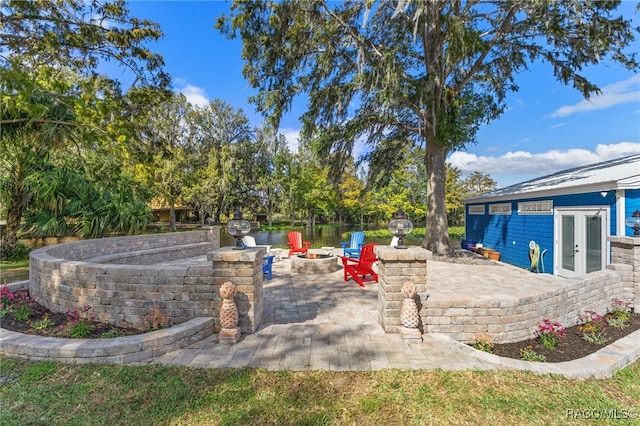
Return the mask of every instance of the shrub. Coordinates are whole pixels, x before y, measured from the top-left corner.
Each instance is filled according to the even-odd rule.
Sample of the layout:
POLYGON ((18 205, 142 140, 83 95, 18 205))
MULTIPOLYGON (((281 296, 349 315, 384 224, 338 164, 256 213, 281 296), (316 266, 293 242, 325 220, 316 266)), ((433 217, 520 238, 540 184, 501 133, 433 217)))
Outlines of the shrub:
POLYGON ((475 335, 475 341, 472 345, 473 348, 489 353, 493 353, 494 344, 493 339, 489 336, 483 333, 479 333, 475 335))
POLYGON ((165 315, 160 307, 155 307, 153 311, 143 318, 143 320, 146 326, 148 331, 153 331, 165 328, 169 325, 170 321, 169 317, 165 315))
POLYGON ((30 249, 25 245, 19 241, 15 248, 0 246, 0 258, 4 261, 17 261, 30 259, 29 258, 30 249))

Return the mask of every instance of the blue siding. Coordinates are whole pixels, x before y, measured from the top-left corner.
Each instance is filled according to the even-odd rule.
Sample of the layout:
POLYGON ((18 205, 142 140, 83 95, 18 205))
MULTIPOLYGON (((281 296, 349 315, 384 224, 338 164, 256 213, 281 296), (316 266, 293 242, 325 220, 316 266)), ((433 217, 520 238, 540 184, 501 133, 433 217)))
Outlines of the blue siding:
MULTIPOLYGON (((530 265, 529 254, 529 243, 532 239, 539 245, 541 251, 547 250, 544 259, 544 269, 546 273, 553 273, 554 218, 553 214, 537 214, 517 215, 517 203, 524 201, 552 200, 554 209, 560 207, 610 206, 610 235, 615 235, 616 225, 615 200, 615 193, 611 191, 604 198, 597 192, 547 197, 515 199, 511 201, 512 215, 489 215, 489 204, 495 203, 485 203, 485 215, 469 215, 467 209, 466 222, 466 239, 474 240, 481 243, 485 246, 501 252, 501 260, 519 267, 529 269, 530 265)), ((640 190, 627 190, 627 209, 633 212, 636 208, 640 208, 640 190), (631 193, 634 201, 628 200, 631 193)), ((500 205, 506 201, 495 202, 500 205)))
POLYGON ((530 267, 529 250, 529 241, 534 240, 540 247, 541 251, 547 249, 544 259, 545 272, 553 271, 552 257, 553 237, 553 215, 517 215, 517 200, 512 203, 512 215, 489 215, 487 205, 485 215, 468 215, 466 225, 466 238, 481 242, 484 246, 501 252, 501 260, 508 263, 527 269, 530 267))

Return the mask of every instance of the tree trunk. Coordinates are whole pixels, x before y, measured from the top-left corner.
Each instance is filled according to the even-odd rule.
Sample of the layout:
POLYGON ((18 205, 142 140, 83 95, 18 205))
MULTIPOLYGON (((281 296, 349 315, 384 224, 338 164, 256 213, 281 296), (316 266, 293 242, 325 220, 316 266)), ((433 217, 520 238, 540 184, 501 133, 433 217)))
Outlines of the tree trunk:
POLYGON ((175 205, 172 201, 170 204, 170 226, 172 231, 176 231, 177 228, 176 219, 175 205))
POLYGON ((271 227, 273 226, 273 203, 271 197, 269 197, 268 200, 267 208, 268 226, 271 227))
POLYGON ((0 243, 3 250, 9 250, 10 252, 15 250, 17 246, 18 240, 17 234, 19 229, 22 215, 21 209, 19 208, 9 208, 7 212, 7 217, 5 230, 2 234, 0 243))
POLYGON ((448 149, 442 146, 436 140, 431 140, 426 143, 425 163, 427 171, 427 215, 425 239, 422 246, 436 254, 446 255, 450 253, 452 249, 450 240, 448 234, 448 225, 445 201, 445 185, 446 177, 445 162, 448 149))

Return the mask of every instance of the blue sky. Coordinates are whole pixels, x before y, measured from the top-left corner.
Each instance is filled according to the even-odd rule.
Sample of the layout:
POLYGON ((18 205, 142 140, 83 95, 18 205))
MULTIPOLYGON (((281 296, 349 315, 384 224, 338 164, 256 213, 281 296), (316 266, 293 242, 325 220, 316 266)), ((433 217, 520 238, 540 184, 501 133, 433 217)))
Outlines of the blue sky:
MULTIPOLYGON (((601 94, 585 101, 579 92, 556 81, 548 65, 537 63, 516 78, 520 89, 507 98, 507 111, 498 119, 480 129, 476 144, 468 146, 466 151, 451 154, 448 161, 466 174, 478 171, 489 174, 501 187, 569 168, 611 159, 640 152, 640 74, 628 71, 618 66, 604 64, 586 69, 585 75, 603 90, 601 94)), ((225 101, 237 109, 242 109, 253 125, 259 127, 262 119, 247 100, 253 92, 242 76, 241 44, 239 40, 226 40, 213 27, 216 18, 228 10, 229 3, 222 1, 148 1, 138 0, 127 3, 132 16, 148 19, 159 23, 166 37, 148 46, 152 51, 162 54, 166 63, 166 70, 172 75, 174 90, 185 94, 193 104, 203 105, 216 98, 225 101)), ((300 126, 299 119, 305 104, 298 102, 294 111, 283 118, 280 130, 287 138, 294 150, 300 126)), ((640 16, 634 15, 635 1, 623 1, 620 9, 627 18, 633 18, 636 25, 640 25, 640 16)), ((633 49, 640 53, 640 40, 635 40, 633 49)), ((362 144, 356 148, 356 155, 366 148, 362 144)))

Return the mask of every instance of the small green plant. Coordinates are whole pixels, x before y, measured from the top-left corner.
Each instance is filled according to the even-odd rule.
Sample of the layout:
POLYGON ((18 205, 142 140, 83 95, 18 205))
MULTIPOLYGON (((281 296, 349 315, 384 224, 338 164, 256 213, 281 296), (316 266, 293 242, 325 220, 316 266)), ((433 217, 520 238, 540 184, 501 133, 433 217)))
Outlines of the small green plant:
POLYGON ((144 322, 148 331, 153 331, 165 328, 169 325, 170 321, 169 317, 164 314, 161 308, 157 306, 146 316, 143 319, 144 322))
POLYGON ((591 332, 583 333, 583 339, 589 343, 599 345, 603 345, 607 343, 608 339, 604 330, 596 332, 591 332))
POLYGON ((485 333, 477 333, 475 336, 475 340, 472 347, 478 350, 489 353, 493 353, 494 344, 493 339, 485 333))
POLYGON ((25 321, 32 317, 34 313, 33 302, 29 301, 23 301, 23 302, 13 307, 12 306, 11 314, 16 320, 25 321))
POLYGON ((114 338, 119 337, 122 335, 119 330, 115 329, 117 328, 113 328, 108 331, 101 334, 101 338, 114 338))
POLYGON ((632 304, 616 298, 617 299, 613 299, 611 311, 607 316, 606 319, 607 324, 610 326, 622 329, 626 328, 631 318, 632 312, 632 304))
POLYGON ((540 339, 541 344, 546 348, 551 350, 555 349, 557 345, 565 335, 565 329, 560 323, 556 321, 552 321, 548 319, 544 319, 542 323, 538 325, 536 332, 536 336, 540 339))
POLYGON ((603 345, 609 340, 606 336, 606 322, 602 316, 593 310, 587 310, 578 317, 582 321, 582 325, 578 328, 582 331, 584 340, 590 343, 599 345, 603 345))
POLYGON ((521 349, 520 352, 520 358, 523 360, 530 362, 546 362, 546 357, 542 354, 540 354, 534 351, 532 346, 528 346, 526 347, 521 349))
POLYGON ((67 320, 66 324, 59 325, 60 329, 64 329, 69 337, 74 338, 83 338, 89 335, 93 331, 94 327, 93 323, 94 317, 87 312, 91 309, 91 306, 87 305, 79 309, 69 310, 65 313, 67 320))
POLYGON ((628 321, 618 318, 607 316, 606 319, 607 325, 611 327, 617 328, 622 330, 628 327, 628 321))
POLYGON ((49 328, 54 324, 46 313, 41 320, 35 321, 31 323, 31 327, 36 330, 45 330, 49 328))

